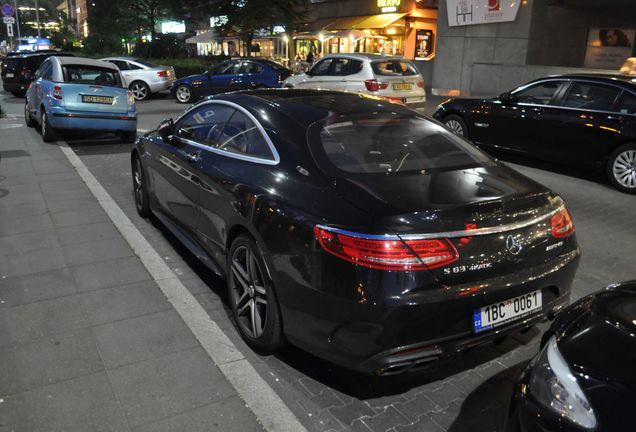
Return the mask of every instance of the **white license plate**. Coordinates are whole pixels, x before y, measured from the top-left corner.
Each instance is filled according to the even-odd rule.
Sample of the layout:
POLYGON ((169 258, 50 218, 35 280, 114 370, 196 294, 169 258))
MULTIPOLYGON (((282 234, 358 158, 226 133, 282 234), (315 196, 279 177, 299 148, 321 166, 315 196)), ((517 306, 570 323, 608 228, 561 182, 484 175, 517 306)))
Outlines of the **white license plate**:
POLYGON ((13 78, 14 76, 14 74, 12 73, 6 73, 6 77, 9 78, 13 78))
POLYGON ((538 290, 533 292, 498 303, 483 307, 474 311, 473 320, 474 333, 485 331, 531 314, 540 310, 542 306, 542 298, 541 291, 538 290))

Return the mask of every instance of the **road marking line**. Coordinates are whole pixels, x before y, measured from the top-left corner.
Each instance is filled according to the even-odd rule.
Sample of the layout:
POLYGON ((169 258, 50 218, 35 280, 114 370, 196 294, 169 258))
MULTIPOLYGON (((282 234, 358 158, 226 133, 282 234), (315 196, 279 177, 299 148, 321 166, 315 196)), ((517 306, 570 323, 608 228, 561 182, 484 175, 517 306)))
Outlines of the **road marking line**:
POLYGON ((140 232, 80 159, 66 143, 58 142, 60 149, 78 173, 96 199, 146 268, 169 301, 200 343, 214 363, 237 391, 267 431, 277 431, 302 432, 306 429, 270 386, 258 373, 240 351, 212 319, 140 232))

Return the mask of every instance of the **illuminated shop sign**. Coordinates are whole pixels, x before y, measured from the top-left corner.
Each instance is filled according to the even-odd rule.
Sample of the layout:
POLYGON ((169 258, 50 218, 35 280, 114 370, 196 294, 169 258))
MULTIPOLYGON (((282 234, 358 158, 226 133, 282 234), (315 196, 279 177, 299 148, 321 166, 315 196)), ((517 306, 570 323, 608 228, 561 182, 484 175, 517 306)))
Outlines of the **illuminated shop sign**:
POLYGON ((377 5, 380 10, 382 13, 397 12, 399 5, 400 7, 401 0, 377 0, 377 5))

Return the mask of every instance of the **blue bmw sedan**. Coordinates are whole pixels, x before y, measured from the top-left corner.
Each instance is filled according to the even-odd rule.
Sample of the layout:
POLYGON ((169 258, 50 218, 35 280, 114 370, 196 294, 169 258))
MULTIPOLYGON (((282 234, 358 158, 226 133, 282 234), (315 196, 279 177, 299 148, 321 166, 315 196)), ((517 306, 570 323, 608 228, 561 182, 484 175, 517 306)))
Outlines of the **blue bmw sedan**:
POLYGON ((137 116, 134 98, 131 92, 124 87, 119 70, 112 64, 85 58, 52 56, 48 58, 37 71, 34 80, 26 91, 25 118, 27 126, 34 127, 39 124, 44 142, 56 141, 58 130, 108 131, 121 135, 123 142, 131 143, 136 139, 137 116))
POLYGON ((171 88, 171 94, 181 103, 189 103, 199 98, 218 93, 257 88, 276 88, 281 87, 283 81, 291 75, 291 71, 283 66, 270 60, 258 59, 234 59, 223 62, 202 74, 190 76, 176 80, 171 88))

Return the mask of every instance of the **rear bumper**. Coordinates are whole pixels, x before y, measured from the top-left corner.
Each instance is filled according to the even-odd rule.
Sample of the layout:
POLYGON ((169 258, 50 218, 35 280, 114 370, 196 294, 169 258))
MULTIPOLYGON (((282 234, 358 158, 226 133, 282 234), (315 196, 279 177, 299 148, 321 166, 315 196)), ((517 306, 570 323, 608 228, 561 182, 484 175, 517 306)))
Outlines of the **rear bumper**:
POLYGON ((297 308, 289 308, 281 301, 285 323, 285 333, 291 342, 334 363, 368 374, 386 375, 423 369, 465 350, 488 342, 503 335, 550 318, 568 304, 571 286, 579 261, 579 249, 575 248, 548 263, 520 270, 514 274, 485 280, 465 285, 448 286, 437 283, 399 297, 393 296, 385 302, 371 301, 360 303, 325 295, 312 297, 311 311, 301 311, 297 308), (500 327, 477 334, 472 329, 474 311, 478 308, 516 297, 536 290, 542 290, 543 305, 541 311, 500 327))
POLYGON ((163 81, 155 81, 157 82, 148 83, 150 89, 152 93, 155 93, 167 90, 170 90, 175 80, 167 80, 163 81))
POLYGON ((136 113, 130 113, 126 115, 110 115, 101 113, 75 112, 71 113, 62 111, 58 111, 52 113, 49 117, 49 122, 53 128, 60 129, 86 130, 124 132, 137 130, 137 118, 136 113))
POLYGON ((3 89, 8 92, 15 93, 13 92, 24 93, 28 90, 29 83, 11 83, 3 82, 3 89))

